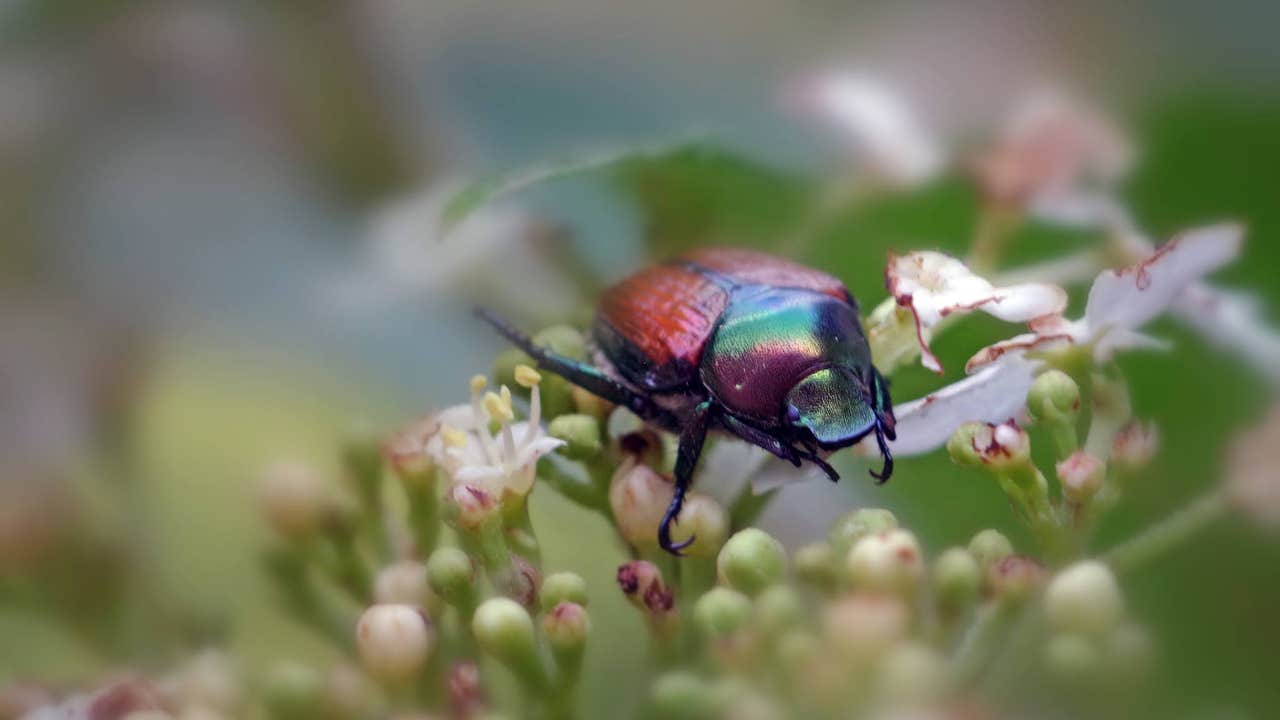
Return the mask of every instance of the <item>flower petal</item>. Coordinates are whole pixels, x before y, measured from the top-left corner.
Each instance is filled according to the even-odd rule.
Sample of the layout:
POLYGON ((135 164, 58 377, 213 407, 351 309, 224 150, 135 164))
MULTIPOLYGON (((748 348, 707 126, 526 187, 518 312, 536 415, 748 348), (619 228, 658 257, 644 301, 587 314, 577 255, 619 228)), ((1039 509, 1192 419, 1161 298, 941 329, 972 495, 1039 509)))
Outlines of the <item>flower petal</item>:
POLYGON ((1239 254, 1244 228, 1236 224, 1222 224, 1184 232, 1174 237, 1143 261, 1128 267, 1102 272, 1091 287, 1084 320, 1095 335, 1107 327, 1129 330, 1137 329, 1172 306, 1180 294, 1190 285, 1236 258, 1239 254))
POLYGON ((800 107, 824 119, 844 135, 847 142, 880 180, 899 187, 916 186, 931 179, 943 167, 943 152, 937 139, 924 127, 903 98, 888 86, 868 75, 853 73, 831 73, 809 80, 800 93, 800 107))
POLYGON ((1061 313, 1067 305, 1067 295, 1061 287, 1044 283, 1026 283, 999 288, 974 273, 959 260, 939 252, 923 251, 900 256, 891 255, 886 269, 886 286, 898 304, 909 309, 915 317, 923 364, 936 372, 942 372, 941 364, 928 348, 928 330, 949 315, 980 310, 1008 322, 1026 322, 1042 317, 1061 313))
POLYGON ((1233 351, 1270 382, 1273 388, 1280 387, 1280 334, 1265 321, 1257 298, 1246 293, 1225 291, 1200 282, 1186 289, 1174 302, 1172 311, 1176 317, 1194 328, 1216 345, 1233 351))
POLYGON ((1026 395, 1029 390, 1039 364, 1018 354, 1013 354, 965 379, 942 388, 920 399, 898 405, 895 409, 898 439, 889 445, 894 455, 901 457, 923 454, 944 445, 958 427, 968 421, 1000 422, 1019 417, 1024 413, 1026 395))

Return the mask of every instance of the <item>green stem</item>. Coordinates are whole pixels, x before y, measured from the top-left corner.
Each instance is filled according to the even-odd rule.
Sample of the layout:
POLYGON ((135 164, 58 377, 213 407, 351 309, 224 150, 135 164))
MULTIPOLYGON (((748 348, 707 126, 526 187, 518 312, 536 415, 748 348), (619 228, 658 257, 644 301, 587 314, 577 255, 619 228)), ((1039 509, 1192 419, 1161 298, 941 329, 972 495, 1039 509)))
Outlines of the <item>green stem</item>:
POLYGON ((1016 605, 1006 600, 998 598, 978 609, 953 658, 953 675, 960 687, 971 687, 979 678, 998 648, 998 641, 1016 614, 1016 605))
POLYGON ((994 272, 1006 250, 1011 233, 1018 221, 1018 216, 996 206, 988 204, 980 212, 969 254, 965 262, 977 275, 988 276, 994 272))
POLYGON ((1131 571, 1175 548, 1227 513, 1227 504, 1221 492, 1216 489, 1195 500, 1181 510, 1151 526, 1134 537, 1112 548, 1102 558, 1118 573, 1131 571))
POLYGON ((440 500, 434 483, 410 485, 406 483, 404 487, 408 503, 409 520, 415 539, 418 557, 426 559, 438 544, 440 529, 440 500))
POLYGON ((752 525, 778 493, 779 487, 760 493, 756 493, 749 479, 733 502, 730 508, 730 527, 736 530, 752 525))

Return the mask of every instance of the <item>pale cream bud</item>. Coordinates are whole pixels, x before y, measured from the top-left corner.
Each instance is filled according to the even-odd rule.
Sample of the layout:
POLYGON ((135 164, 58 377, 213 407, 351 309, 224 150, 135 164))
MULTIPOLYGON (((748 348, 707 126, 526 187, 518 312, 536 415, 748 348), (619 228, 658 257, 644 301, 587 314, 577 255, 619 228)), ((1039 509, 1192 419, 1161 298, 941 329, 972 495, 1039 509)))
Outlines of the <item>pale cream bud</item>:
POLYGON ((1044 600, 1046 616, 1050 624, 1059 630, 1099 636, 1114 628, 1123 617, 1123 597, 1113 573, 1105 564, 1092 560, 1085 560, 1068 567, 1058 573, 1050 582, 1046 590, 1044 600))
POLYGON ((357 646, 363 665, 372 676, 387 682, 401 682, 409 679, 423 667, 434 646, 434 634, 429 622, 420 609, 409 605, 381 604, 368 608, 361 617, 356 628, 357 646))
POLYGON ((865 537, 853 545, 846 559, 846 570, 856 590, 863 591, 897 593, 906 595, 913 593, 924 573, 922 553, 914 534, 902 529, 892 529, 865 537))

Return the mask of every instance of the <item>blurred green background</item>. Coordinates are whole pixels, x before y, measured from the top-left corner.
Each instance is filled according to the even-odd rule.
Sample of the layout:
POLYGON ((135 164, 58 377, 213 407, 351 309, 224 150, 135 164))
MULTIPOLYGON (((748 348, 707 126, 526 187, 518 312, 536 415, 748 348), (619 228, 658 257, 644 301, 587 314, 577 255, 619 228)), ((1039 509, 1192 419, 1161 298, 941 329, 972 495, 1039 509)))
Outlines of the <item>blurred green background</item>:
MULTIPOLYGON (((1280 54, 1269 35, 1279 16, 1267 3, 1097 5, 966 3, 838 7, 836 3, 749 2, 609 8, 574 0, 529 4, 366 2, 113 2, 11 0, 0 5, 0 252, 6 385, 30 390, 4 396, 4 482, 72 481, 101 514, 142 533, 146 573, 163 592, 228 620, 233 644, 256 669, 277 658, 327 652, 275 610, 257 556, 267 537, 256 510, 256 473, 280 453, 301 454, 336 471, 335 441, 356 417, 385 427, 461 398, 466 377, 484 369, 500 343, 466 318, 469 296, 444 282, 401 289, 377 258, 376 234, 385 208, 444 179, 570 155, 579 149, 707 136, 716 146, 534 189, 514 199, 547 221, 550 232, 533 254, 566 274, 572 257, 599 283, 689 243, 724 242, 770 247, 797 221, 823 177, 844 162, 837 142, 783 110, 779 99, 792 79, 840 62, 875 67, 934 97, 937 124, 969 128, 996 121, 1001 103, 1026 85, 1052 78, 1101 98, 1129 127, 1142 155, 1122 194, 1144 226, 1161 238, 1184 227, 1235 217, 1250 227, 1244 260, 1222 273, 1222 283, 1258 293, 1273 320, 1280 305, 1280 85, 1280 54), (139 502, 114 498, 109 472, 128 474, 139 502), (28 342, 33 327, 76 342, 28 342)), ((1127 585, 1133 616, 1149 624, 1162 652, 1151 717, 1273 717, 1280 712, 1280 690, 1269 672, 1280 638, 1280 542, 1233 521, 1133 576, 1127 585)), ((1227 441, 1273 402, 1268 386, 1230 356, 1169 321, 1153 329, 1177 344, 1173 353, 1124 356, 1137 414, 1158 420, 1164 441, 1160 458, 1102 530, 1099 548, 1128 536, 1218 480, 1227 441)), ((884 253, 929 247, 963 252, 976 220, 972 187, 954 177, 842 215, 798 257, 841 276, 868 307, 881 300, 884 253)), ((600 626, 626 630, 589 648, 587 716, 604 717, 618 697, 634 696, 644 650, 640 621, 611 589, 617 561, 605 526, 543 490, 532 503, 550 568, 573 567, 588 579, 600 626)), ((998 489, 937 456, 903 462, 893 483, 874 489, 855 473, 823 497, 891 507, 935 552, 991 525, 1023 539, 998 489)), ((16 676, 70 681, 102 669, 102 660, 37 611, 0 608, 0 684, 16 676)), ((969 353, 1004 329, 976 318, 940 339, 936 348, 954 380, 969 353)), ((1092 239, 1082 234, 1031 226, 1019 232, 1012 259, 1019 263, 1060 253, 1092 239)), ((911 367, 894 378, 898 398, 915 397, 938 384, 926 370, 911 367)), ((590 283, 547 309, 525 310, 525 320, 546 322, 589 300, 590 283)), ((527 278, 511 261, 494 256, 479 272, 516 290, 527 278)), ((818 537, 824 521, 797 528, 791 515, 790 538, 818 537)), ((443 249, 423 251, 424 266, 448 263, 443 249)))

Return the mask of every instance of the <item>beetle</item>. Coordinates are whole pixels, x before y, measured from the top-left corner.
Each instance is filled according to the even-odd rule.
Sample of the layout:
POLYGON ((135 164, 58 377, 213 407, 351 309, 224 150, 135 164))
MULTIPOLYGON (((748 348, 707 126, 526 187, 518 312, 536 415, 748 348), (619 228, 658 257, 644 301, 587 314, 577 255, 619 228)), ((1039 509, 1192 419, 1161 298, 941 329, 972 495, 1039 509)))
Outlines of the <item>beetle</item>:
POLYGON ((763 252, 734 248, 706 248, 639 271, 602 292, 591 332, 595 363, 575 360, 535 344, 529 336, 488 310, 477 308, 477 314, 545 369, 602 398, 628 408, 649 423, 680 437, 674 473, 674 494, 658 530, 659 546, 676 556, 696 538, 672 544, 669 527, 680 512, 708 431, 715 430, 733 435, 798 467, 805 461, 818 465, 834 482, 840 477, 821 455, 852 445, 873 433, 883 460, 881 472, 870 471, 881 484, 893 474, 893 458, 886 441, 896 439, 894 415, 887 382, 873 365, 855 298, 837 277, 763 252))

